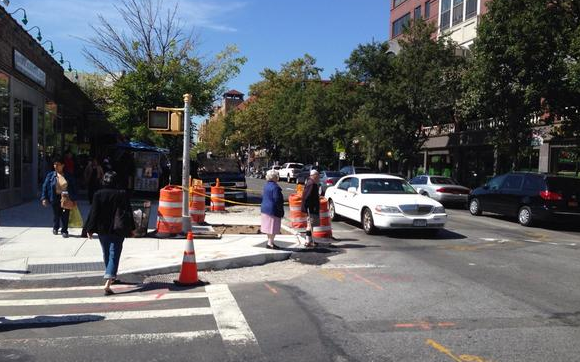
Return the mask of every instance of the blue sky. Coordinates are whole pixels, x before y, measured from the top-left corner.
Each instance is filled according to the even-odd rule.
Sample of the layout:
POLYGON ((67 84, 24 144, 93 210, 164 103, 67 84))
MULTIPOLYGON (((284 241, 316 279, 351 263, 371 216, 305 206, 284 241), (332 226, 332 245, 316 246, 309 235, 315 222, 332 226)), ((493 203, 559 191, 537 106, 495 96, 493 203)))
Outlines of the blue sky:
MULTIPOLYGON (((344 61, 358 44, 370 42, 374 39, 381 42, 387 39, 389 24, 389 0, 232 0, 179 0, 180 18, 185 29, 193 29, 200 40, 198 54, 212 56, 229 44, 235 44, 248 59, 239 76, 229 83, 228 87, 247 93, 249 85, 260 80, 260 73, 265 67, 279 69, 281 64, 309 53, 317 59, 317 65, 325 70, 323 76, 328 77, 337 69, 344 69, 344 61)), ((10 13, 20 7, 26 10, 29 22, 25 29, 40 26, 43 38, 52 40, 57 51, 61 51, 72 66, 80 71, 95 71, 85 60, 81 53, 84 43, 82 39, 93 35, 89 24, 96 24, 99 13, 119 27, 123 25, 113 5, 121 3, 114 0, 11 0, 7 9, 10 13)), ((164 4, 168 6, 175 4, 175 0, 165 0, 164 4)), ((19 21, 22 16, 22 11, 12 15, 19 21)), ((36 37, 36 29, 30 32, 36 37)))

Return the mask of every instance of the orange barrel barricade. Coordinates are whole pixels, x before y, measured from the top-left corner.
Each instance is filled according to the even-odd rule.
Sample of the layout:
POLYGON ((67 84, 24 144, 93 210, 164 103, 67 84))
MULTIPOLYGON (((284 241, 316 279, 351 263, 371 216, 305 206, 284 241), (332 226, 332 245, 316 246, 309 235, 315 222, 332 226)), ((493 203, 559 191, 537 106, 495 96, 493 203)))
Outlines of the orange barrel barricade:
POLYGON ((211 205, 210 210, 213 211, 225 211, 225 188, 220 186, 219 179, 216 179, 216 186, 212 186, 211 189, 211 205))
POLYGON ((189 211, 192 224, 193 223, 199 224, 204 223, 205 219, 205 188, 201 185, 195 185, 197 186, 192 186, 190 194, 189 211))
POLYGON ((301 213, 301 208, 302 194, 291 194, 289 197, 289 203, 290 215, 291 227, 295 229, 299 232, 303 232, 306 231, 307 223, 307 214, 302 212, 301 213))
POLYGON ((183 193, 180 187, 169 185, 160 190, 160 195, 158 211, 157 228, 157 233, 168 234, 177 234, 182 232, 182 209, 183 193))
POLYGON ((328 200, 322 196, 320 199, 320 225, 313 227, 312 236, 316 242, 324 242, 328 243, 332 241, 332 233, 330 216, 328 206, 328 200))

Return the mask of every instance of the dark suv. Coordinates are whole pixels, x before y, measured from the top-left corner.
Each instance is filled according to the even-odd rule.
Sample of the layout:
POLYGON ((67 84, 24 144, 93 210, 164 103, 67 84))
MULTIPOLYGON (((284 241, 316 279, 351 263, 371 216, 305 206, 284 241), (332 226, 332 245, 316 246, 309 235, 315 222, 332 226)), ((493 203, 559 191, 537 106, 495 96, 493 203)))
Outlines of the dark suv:
POLYGON ((494 213, 517 217, 520 224, 529 226, 536 221, 549 221, 576 222, 580 221, 580 179, 544 174, 516 172, 493 177, 487 184, 472 191, 468 198, 468 207, 472 215, 479 215, 486 211, 494 213))

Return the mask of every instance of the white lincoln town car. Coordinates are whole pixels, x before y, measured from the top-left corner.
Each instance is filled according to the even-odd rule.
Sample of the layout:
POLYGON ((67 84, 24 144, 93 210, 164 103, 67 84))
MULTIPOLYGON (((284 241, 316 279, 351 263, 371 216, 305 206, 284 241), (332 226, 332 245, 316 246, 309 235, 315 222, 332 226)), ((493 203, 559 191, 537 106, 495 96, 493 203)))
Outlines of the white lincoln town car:
POLYGON ((400 177, 381 174, 358 174, 342 177, 335 186, 328 188, 325 195, 328 200, 330 217, 334 220, 344 217, 361 222, 364 230, 367 234, 371 234, 378 229, 426 229, 434 234, 444 227, 447 220, 447 215, 444 207, 438 202, 428 197, 418 194, 413 187, 400 177))

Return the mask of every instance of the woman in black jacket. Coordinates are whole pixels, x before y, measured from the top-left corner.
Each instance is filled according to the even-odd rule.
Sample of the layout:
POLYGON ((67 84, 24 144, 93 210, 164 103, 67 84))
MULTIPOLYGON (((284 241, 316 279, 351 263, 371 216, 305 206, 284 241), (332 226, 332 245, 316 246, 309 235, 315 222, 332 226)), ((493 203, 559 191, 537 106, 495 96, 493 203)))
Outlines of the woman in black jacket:
POLYGON ((106 173, 103 178, 103 189, 97 191, 94 195, 88 221, 86 226, 89 239, 92 239, 92 234, 97 233, 101 244, 105 266, 105 272, 104 277, 106 281, 104 288, 106 295, 114 294, 110 286, 116 278, 124 239, 126 235, 122 232, 115 230, 115 215, 132 215, 125 220, 128 225, 124 225, 125 230, 135 230, 135 225, 133 219, 129 198, 125 190, 121 190, 117 189, 118 185, 116 172, 111 171, 106 173))

